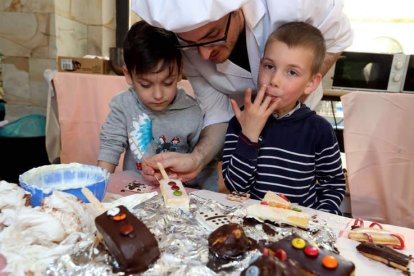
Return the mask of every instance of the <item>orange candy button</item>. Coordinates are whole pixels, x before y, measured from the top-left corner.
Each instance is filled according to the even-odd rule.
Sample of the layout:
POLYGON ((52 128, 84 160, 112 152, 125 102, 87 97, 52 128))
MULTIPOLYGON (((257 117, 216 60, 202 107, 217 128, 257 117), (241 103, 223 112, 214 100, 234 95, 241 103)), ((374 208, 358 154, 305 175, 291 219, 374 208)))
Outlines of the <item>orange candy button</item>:
POLYGON ((323 266, 329 269, 334 269, 338 267, 338 263, 337 259, 333 256, 325 256, 322 260, 322 262, 323 266))
POLYGON ((303 249, 306 245, 306 241, 300 238, 294 238, 292 241, 292 246, 297 249, 303 249))
POLYGON ((121 213, 119 214, 118 214, 114 216, 113 215, 113 220, 117 221, 121 221, 125 219, 126 219, 126 215, 125 213, 121 213))

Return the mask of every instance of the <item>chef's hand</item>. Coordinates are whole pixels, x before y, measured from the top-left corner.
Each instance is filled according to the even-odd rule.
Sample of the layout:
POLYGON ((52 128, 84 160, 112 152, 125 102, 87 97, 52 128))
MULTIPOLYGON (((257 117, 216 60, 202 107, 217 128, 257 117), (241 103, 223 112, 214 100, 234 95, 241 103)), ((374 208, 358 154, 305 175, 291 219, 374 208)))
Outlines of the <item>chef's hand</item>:
POLYGON ((259 137, 270 115, 274 112, 278 105, 280 99, 276 99, 274 100, 270 97, 265 95, 267 86, 263 84, 258 92, 256 97, 252 103, 251 97, 252 93, 250 88, 246 89, 244 100, 244 108, 242 111, 235 100, 231 99, 232 108, 239 123, 242 129, 242 133, 252 142, 258 142, 259 137))
POLYGON ((145 160, 142 165, 142 174, 145 179, 153 183, 158 183, 158 180, 162 180, 162 176, 158 169, 157 162, 161 163, 166 170, 169 178, 182 180, 180 181, 185 182, 189 181, 193 179, 200 173, 202 169, 199 161, 195 153, 187 153, 167 152, 163 152, 145 160))

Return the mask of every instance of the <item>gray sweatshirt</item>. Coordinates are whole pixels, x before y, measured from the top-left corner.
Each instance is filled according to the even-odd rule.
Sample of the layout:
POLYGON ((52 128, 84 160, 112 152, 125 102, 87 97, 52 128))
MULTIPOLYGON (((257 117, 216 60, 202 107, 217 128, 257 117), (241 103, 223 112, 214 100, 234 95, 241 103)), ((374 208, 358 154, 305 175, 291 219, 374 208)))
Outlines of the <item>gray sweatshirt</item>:
POLYGON ((184 153, 191 152, 193 148, 198 141, 203 123, 203 114, 196 100, 186 94, 184 90, 178 88, 176 97, 167 110, 160 112, 153 112, 142 104, 133 89, 129 88, 128 90, 120 93, 113 97, 110 103, 110 112, 105 122, 102 126, 100 136, 100 151, 98 160, 117 165, 121 154, 125 151, 123 170, 131 170, 138 171, 136 164, 142 161, 141 152, 147 158, 159 152, 172 151, 184 153))

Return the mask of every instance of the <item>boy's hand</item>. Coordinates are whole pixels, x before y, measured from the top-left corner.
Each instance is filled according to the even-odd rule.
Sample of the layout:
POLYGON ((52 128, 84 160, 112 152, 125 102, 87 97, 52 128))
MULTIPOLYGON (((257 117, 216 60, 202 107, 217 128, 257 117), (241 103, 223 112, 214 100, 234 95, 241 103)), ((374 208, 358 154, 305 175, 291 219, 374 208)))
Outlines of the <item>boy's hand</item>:
POLYGON ((275 111, 278 105, 279 100, 274 101, 272 102, 270 97, 265 97, 265 92, 268 86, 263 85, 258 92, 256 98, 252 103, 251 98, 252 92, 250 88, 246 89, 244 100, 244 109, 242 112, 235 100, 231 99, 232 108, 238 121, 240 124, 242 129, 242 133, 253 142, 257 142, 260 135, 269 116, 275 111))

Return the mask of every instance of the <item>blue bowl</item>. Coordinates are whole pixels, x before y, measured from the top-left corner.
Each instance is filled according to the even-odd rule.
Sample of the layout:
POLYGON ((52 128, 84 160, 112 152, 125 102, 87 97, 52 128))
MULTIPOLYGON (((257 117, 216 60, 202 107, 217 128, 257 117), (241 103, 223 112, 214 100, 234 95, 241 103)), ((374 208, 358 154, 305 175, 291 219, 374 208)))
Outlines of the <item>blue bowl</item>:
POLYGON ((31 204, 33 207, 41 205, 44 198, 52 194, 52 192, 56 190, 66 192, 74 195, 87 204, 88 200, 81 191, 82 188, 87 187, 101 202, 105 195, 110 174, 104 169, 96 166, 79 164, 77 163, 71 163, 69 164, 47 165, 31 169, 19 176, 19 180, 20 186, 31 194, 31 204))

